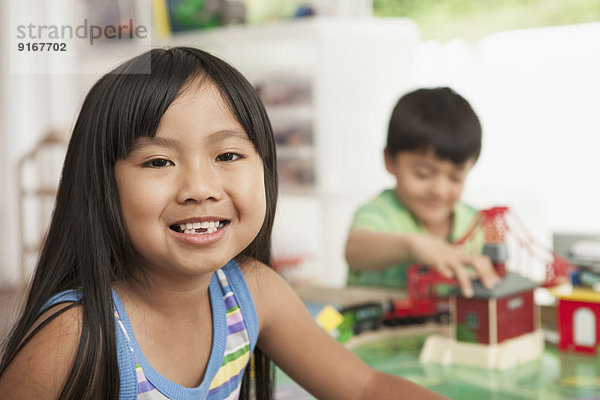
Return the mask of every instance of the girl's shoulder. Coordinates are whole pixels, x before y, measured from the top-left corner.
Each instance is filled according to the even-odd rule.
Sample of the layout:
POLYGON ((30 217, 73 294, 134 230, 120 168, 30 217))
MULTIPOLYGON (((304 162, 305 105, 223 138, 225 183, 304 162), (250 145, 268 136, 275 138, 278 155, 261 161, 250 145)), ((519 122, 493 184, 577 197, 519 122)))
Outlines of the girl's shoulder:
POLYGON ((271 268, 265 264, 255 259, 249 257, 245 257, 234 260, 235 261, 245 280, 252 295, 258 294, 262 287, 263 289, 273 283, 273 280, 281 279, 279 275, 271 268))
POLYGON ((52 305, 43 311, 27 334, 22 348, 10 363, 0 379, 0 394, 9 391, 14 394, 16 398, 58 398, 74 362, 80 340, 83 315, 81 306, 77 302, 71 301, 52 305))
POLYGON ((259 331, 262 333, 264 328, 268 327, 275 322, 280 311, 285 309, 286 304, 294 303, 297 296, 294 291, 278 273, 265 264, 257 260, 249 258, 236 260, 243 275, 254 303, 259 324, 259 331))

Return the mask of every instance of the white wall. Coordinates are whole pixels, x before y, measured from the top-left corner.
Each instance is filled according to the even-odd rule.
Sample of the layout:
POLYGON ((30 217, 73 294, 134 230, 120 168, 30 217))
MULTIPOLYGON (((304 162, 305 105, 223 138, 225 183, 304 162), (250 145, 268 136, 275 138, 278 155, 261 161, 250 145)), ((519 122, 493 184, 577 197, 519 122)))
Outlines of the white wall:
POLYGON ((496 33, 474 44, 456 41, 446 43, 426 42, 421 44, 417 59, 418 78, 415 84, 427 86, 446 85, 452 86, 469 100, 480 115, 484 129, 484 138, 481 158, 472 173, 465 191, 465 199, 481 207, 505 204, 510 205, 538 240, 550 247, 552 231, 600 232, 600 209, 597 205, 600 198, 600 115, 598 111, 598 95, 600 91, 600 45, 600 23, 535 29, 496 33))

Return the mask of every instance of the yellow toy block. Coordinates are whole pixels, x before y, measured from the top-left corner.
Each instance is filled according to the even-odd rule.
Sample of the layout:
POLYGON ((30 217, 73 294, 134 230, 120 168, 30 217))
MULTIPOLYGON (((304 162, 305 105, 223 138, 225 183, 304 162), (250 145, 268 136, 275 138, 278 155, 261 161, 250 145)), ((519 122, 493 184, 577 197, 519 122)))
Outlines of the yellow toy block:
POLYGON ((343 320, 343 316, 331 305, 326 305, 316 316, 316 320, 319 326, 320 326, 328 333, 332 331, 336 328, 341 324, 343 320))

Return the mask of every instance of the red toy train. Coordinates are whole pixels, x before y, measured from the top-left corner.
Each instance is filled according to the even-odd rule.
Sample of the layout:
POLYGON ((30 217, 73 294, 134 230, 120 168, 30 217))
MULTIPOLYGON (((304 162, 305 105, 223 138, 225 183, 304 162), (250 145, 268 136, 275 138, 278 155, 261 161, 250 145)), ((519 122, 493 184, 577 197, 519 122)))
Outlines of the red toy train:
POLYGON ((441 323, 449 323, 450 319, 449 299, 447 294, 440 294, 440 285, 447 286, 456 284, 455 279, 447 278, 443 276, 434 270, 418 264, 414 264, 407 269, 407 298, 393 299, 389 301, 388 307, 384 314, 384 323, 387 325, 395 325, 409 323, 421 323, 431 320, 441 323))

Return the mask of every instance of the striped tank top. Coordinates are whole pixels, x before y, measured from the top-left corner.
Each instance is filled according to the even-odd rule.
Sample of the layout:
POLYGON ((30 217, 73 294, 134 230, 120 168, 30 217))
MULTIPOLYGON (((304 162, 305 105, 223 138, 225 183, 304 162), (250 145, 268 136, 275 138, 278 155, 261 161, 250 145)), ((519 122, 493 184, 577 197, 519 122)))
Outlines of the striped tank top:
MULTIPOLYGON (((130 321, 119 296, 113 291, 114 312, 116 323, 117 348, 120 379, 120 400, 194 400, 198 399, 219 400, 238 399, 242 378, 256 344, 258 333, 258 322, 253 301, 243 276, 236 262, 232 260, 213 275, 209 287, 213 324, 213 338, 211 352, 202 383, 198 387, 189 388, 178 385, 159 374, 146 360, 135 337, 130 321)), ((79 300, 82 294, 77 291, 67 291, 56 296, 49 301, 44 309, 61 302, 79 300)))

